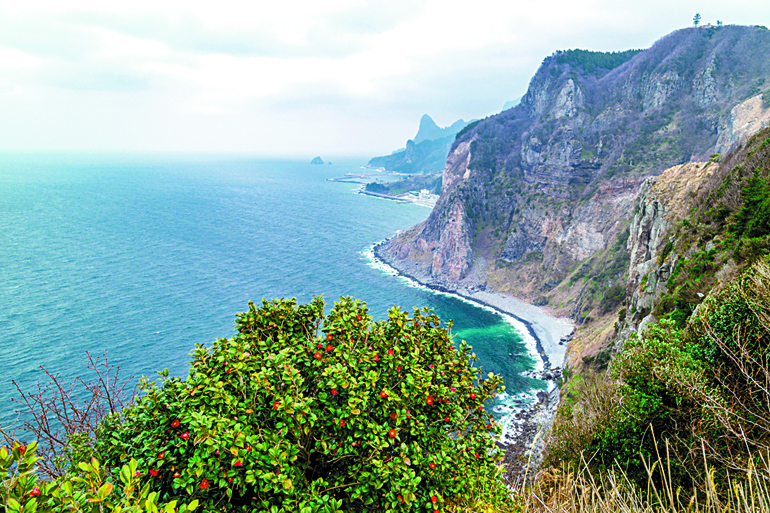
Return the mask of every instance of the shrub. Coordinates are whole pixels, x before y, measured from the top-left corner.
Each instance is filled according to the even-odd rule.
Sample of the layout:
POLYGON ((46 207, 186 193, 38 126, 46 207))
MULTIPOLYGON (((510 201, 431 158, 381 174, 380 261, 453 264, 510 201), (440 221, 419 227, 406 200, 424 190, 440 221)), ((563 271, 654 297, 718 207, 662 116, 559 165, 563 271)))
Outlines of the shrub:
POLYGON ((166 513, 184 513, 194 511, 199 504, 195 500, 177 509, 175 501, 165 504, 158 504, 158 494, 151 491, 148 485, 142 483, 143 475, 137 469, 137 460, 131 460, 120 468, 116 479, 109 478, 96 459, 78 463, 78 476, 61 477, 49 482, 39 482, 35 466, 40 460, 36 453, 37 445, 36 441, 24 446, 16 441, 9 450, 4 447, 0 448, 0 505, 3 511, 10 513, 51 513, 76 512, 101 513, 105 511, 141 513, 158 513, 159 509, 166 513))
POLYGON ((600 312, 603 314, 609 312, 615 308, 625 299, 626 293, 625 287, 620 283, 616 283, 605 292, 600 303, 600 312))
POLYGON ((249 302, 249 311, 236 315, 237 337, 217 340, 210 349, 197 345, 188 379, 168 378, 164 371, 160 384, 144 380, 137 404, 123 412, 124 419, 109 417, 99 431, 97 450, 114 469, 135 458, 141 471, 152 474, 152 486, 162 501, 199 499, 205 510, 280 511, 434 511, 452 503, 473 502, 472 492, 499 502, 507 496, 500 480, 493 436, 501 431, 482 406, 501 386, 501 378, 490 373, 487 380, 473 364, 475 357, 464 342, 454 349, 447 329, 429 310, 415 311, 412 317, 395 306, 384 321, 372 322, 364 303, 342 297, 324 320, 324 302, 317 297, 307 305, 298 305, 295 300, 264 301, 259 309, 249 302))

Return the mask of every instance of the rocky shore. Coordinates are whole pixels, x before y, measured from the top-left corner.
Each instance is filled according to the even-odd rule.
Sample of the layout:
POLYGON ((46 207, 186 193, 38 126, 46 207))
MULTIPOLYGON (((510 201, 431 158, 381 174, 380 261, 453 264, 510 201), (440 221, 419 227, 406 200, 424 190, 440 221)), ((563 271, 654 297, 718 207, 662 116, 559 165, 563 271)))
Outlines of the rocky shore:
POLYGON ((544 445, 544 434, 549 429, 555 415, 559 400, 558 384, 562 374, 562 367, 567 346, 574 330, 574 325, 570 319, 552 317, 536 306, 498 292, 468 288, 458 284, 444 282, 438 283, 428 277, 420 265, 410 266, 408 262, 393 258, 384 251, 382 242, 373 248, 373 257, 381 264, 385 264, 397 273, 433 290, 454 294, 512 317, 521 322, 535 341, 534 351, 540 364, 536 370, 528 371, 526 376, 546 381, 546 390, 537 392, 535 401, 526 406, 512 408, 505 423, 503 435, 497 445, 505 451, 504 464, 509 481, 519 484, 535 474, 542 460, 544 445))

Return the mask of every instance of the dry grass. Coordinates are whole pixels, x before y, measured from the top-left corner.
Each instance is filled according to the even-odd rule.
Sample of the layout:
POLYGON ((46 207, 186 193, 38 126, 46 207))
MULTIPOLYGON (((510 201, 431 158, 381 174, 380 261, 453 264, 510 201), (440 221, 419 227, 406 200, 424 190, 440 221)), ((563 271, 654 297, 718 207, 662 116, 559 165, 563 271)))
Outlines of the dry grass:
POLYGON ((523 513, 604 513, 616 512, 631 513, 677 513, 681 512, 714 513, 757 513, 770 511, 770 480, 767 476, 770 469, 770 460, 767 455, 757 456, 758 466, 745 472, 731 475, 725 484, 717 484, 715 469, 706 466, 704 475, 707 476, 696 490, 686 491, 676 487, 672 482, 668 456, 659 454, 656 462, 645 462, 649 480, 647 489, 643 490, 633 485, 620 469, 596 475, 591 473, 586 466, 580 471, 547 469, 540 472, 536 485, 518 494, 515 502, 517 510, 523 513), (655 480, 663 484, 656 487, 655 480))

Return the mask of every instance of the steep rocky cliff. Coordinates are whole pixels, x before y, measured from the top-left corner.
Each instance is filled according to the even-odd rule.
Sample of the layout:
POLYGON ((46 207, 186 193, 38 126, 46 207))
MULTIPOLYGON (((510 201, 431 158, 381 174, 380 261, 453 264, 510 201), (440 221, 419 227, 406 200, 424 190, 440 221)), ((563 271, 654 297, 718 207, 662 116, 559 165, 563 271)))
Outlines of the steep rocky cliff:
MULTIPOLYGON (((682 324, 713 289, 722 287, 732 279, 741 267, 770 249, 768 234, 761 230, 742 231, 740 219, 748 215, 761 215, 761 207, 742 210, 749 182, 756 180, 761 189, 768 180, 758 176, 767 174, 766 162, 770 159, 770 128, 764 128, 724 158, 715 158, 711 162, 691 163, 672 167, 658 176, 649 178, 642 184, 633 208, 627 245, 628 263, 623 301, 615 311, 608 312, 592 330, 585 327, 577 332, 571 343, 565 364, 577 371, 587 362, 605 364, 611 355, 619 351, 629 336, 666 317, 682 324)), ((767 200, 765 189, 756 196, 767 200)))
MULTIPOLYGON (((761 95, 770 85, 770 32, 761 27, 726 26, 683 29, 667 36, 647 50, 607 54, 578 50, 558 52, 544 60, 519 106, 470 125, 458 134, 444 168, 441 198, 427 221, 394 237, 377 250, 382 259, 422 280, 446 288, 492 289, 507 292, 583 322, 615 310, 625 297, 628 254, 625 249, 635 199, 644 180, 678 164, 708 160, 712 153, 726 150, 770 120, 770 110, 761 95)), ((666 216, 651 203, 649 216, 666 216)))

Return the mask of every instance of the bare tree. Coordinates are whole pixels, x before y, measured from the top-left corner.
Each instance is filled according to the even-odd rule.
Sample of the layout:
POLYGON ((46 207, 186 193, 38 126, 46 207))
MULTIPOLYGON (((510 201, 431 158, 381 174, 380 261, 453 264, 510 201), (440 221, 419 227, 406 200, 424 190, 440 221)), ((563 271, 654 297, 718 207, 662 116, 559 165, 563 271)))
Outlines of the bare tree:
POLYGON ((11 400, 21 406, 15 411, 21 421, 21 426, 0 428, 0 434, 9 445, 21 438, 17 434, 20 429, 28 434, 24 436, 38 441, 40 455, 39 468, 46 475, 53 478, 63 475, 69 465, 73 450, 88 451, 92 448, 98 423, 108 415, 119 414, 122 409, 133 402, 135 396, 134 389, 128 389, 133 377, 120 381, 118 366, 110 365, 106 350, 103 357, 94 357, 87 351, 88 364, 87 368, 94 373, 90 381, 77 377, 69 383, 41 366, 49 381, 43 386, 39 381, 35 392, 24 392, 16 381, 12 381, 20 396, 11 400))

